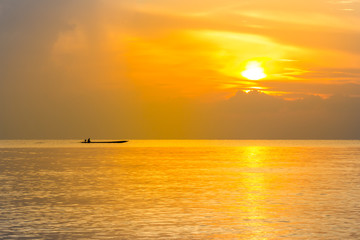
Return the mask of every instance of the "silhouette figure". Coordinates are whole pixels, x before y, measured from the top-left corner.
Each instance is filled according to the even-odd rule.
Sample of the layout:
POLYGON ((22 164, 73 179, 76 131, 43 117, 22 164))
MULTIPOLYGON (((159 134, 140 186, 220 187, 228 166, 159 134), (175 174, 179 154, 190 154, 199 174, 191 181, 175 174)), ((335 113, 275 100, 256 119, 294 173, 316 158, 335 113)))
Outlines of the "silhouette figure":
POLYGON ((87 143, 90 143, 91 141, 89 137, 87 143))
POLYGON ((87 139, 85 139, 84 142, 87 143, 87 139))

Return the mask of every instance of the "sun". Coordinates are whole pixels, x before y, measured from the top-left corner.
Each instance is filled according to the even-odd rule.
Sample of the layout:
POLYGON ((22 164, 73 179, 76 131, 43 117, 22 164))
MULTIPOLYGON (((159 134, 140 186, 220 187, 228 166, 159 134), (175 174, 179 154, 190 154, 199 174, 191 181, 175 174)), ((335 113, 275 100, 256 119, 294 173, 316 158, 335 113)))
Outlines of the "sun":
POLYGON ((267 76, 264 71, 264 68, 262 67, 260 62, 256 61, 251 61, 247 63, 247 64, 244 71, 241 72, 241 75, 246 78, 250 80, 259 80, 264 78, 267 76))

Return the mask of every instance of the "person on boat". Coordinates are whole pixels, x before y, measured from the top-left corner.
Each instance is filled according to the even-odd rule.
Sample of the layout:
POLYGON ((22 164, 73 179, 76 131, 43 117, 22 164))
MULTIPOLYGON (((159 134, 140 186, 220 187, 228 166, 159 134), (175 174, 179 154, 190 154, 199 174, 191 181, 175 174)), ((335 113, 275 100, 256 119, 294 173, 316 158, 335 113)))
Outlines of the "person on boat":
POLYGON ((89 137, 87 143, 90 143, 91 141, 89 137))
POLYGON ((85 139, 84 142, 87 143, 87 139, 85 139))

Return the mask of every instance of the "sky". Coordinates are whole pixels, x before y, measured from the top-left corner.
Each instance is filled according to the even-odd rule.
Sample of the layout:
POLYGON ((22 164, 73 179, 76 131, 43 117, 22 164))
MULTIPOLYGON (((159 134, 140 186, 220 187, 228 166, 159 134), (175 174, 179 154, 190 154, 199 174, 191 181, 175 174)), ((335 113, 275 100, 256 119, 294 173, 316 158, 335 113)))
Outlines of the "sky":
POLYGON ((75 0, 38 0, 28 1, 0 0, 0 139, 61 139, 65 138, 146 139, 360 139, 360 30, 360 0, 293 0, 289 1, 271 0, 205 0, 192 1, 154 0, 75 0), (255 64, 265 77, 253 79, 244 76, 243 72, 255 64))

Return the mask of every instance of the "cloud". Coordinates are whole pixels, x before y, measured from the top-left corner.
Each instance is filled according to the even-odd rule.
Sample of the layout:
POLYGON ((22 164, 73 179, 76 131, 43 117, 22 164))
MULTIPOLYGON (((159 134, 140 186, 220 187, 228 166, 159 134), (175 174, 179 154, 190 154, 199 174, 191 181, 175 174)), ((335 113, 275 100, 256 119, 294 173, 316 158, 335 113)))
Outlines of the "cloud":
POLYGON ((2 116, 0 120, 0 138, 48 138, 77 137, 92 133, 96 135, 102 132, 113 133, 120 131, 124 134, 130 134, 126 127, 131 124, 136 124, 139 108, 135 90, 131 91, 132 85, 124 75, 123 63, 117 49, 107 49, 108 36, 101 35, 104 25, 100 24, 101 18, 97 15, 100 7, 98 1, 48 1, 38 0, 36 1, 1 1, 0 28, 0 107, 2 111, 2 116), (122 124, 117 124, 120 119, 122 124))
POLYGON ((343 96, 335 96, 325 99, 315 96, 308 96, 300 100, 289 101, 262 93, 257 91, 247 93, 239 92, 231 98, 218 104, 207 106, 201 115, 202 123, 198 123, 199 132, 203 134, 205 138, 212 138, 216 137, 220 138, 247 139, 259 138, 260 139, 305 139, 309 138, 318 139, 356 139, 360 137, 360 131, 357 126, 360 119, 360 98, 355 98, 343 96))

